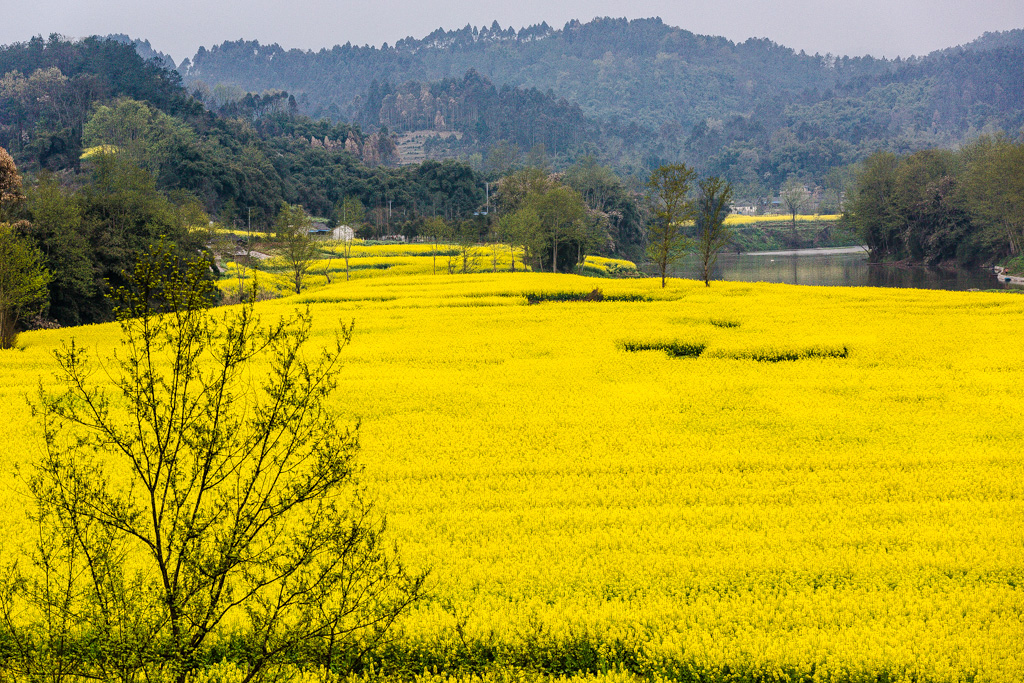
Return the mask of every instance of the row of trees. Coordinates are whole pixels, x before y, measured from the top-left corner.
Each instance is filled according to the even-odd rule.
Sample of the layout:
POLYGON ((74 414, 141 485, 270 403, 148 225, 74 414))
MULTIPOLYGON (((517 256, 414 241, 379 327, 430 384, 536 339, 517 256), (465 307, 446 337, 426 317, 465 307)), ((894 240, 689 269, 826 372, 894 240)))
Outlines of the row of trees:
POLYGON ((681 164, 660 167, 652 173, 648 185, 648 195, 652 208, 652 218, 649 234, 648 256, 657 268, 664 288, 669 268, 692 250, 697 255, 701 269, 700 274, 706 285, 710 287, 710 279, 720 252, 731 240, 731 235, 724 222, 729 213, 732 190, 728 182, 716 177, 697 180, 697 171, 681 164))
POLYGON ((903 156, 882 152, 873 155, 860 164, 847 205, 849 219, 869 248, 871 260, 908 260, 933 265, 953 262, 965 265, 991 262, 1021 254, 1024 247, 1024 143, 998 136, 981 138, 957 151, 929 150, 903 156))
POLYGON ((560 178, 537 168, 526 168, 501 180, 495 200, 501 212, 499 235, 511 244, 522 249, 524 261, 537 270, 572 272, 590 250, 598 246, 604 227, 604 219, 585 204, 581 194, 562 182, 560 178))

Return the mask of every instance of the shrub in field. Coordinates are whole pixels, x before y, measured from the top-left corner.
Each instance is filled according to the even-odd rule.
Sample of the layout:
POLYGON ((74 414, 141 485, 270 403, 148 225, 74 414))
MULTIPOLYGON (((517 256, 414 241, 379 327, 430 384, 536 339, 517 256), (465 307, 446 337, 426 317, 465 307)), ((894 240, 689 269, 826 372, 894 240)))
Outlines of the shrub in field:
POLYGON ((330 406, 341 351, 351 338, 352 326, 342 326, 331 345, 309 358, 303 351, 312 325, 308 310, 265 326, 256 314, 253 301, 219 318, 207 311, 213 288, 198 261, 183 266, 162 243, 141 261, 117 295, 122 351, 104 364, 114 387, 109 391, 92 383, 93 363, 73 341, 56 352, 58 390, 40 390, 37 411, 43 422, 45 449, 29 480, 39 538, 28 563, 11 568, 0 592, 0 611, 9 669, 25 679, 189 680, 202 666, 219 633, 230 632, 245 652, 243 681, 258 679, 300 656, 331 669, 358 658, 420 594, 424 577, 409 575, 383 542, 383 524, 361 494, 356 478, 357 431, 339 428, 330 406), (249 370, 253 359, 265 360, 270 370, 255 377, 249 370))

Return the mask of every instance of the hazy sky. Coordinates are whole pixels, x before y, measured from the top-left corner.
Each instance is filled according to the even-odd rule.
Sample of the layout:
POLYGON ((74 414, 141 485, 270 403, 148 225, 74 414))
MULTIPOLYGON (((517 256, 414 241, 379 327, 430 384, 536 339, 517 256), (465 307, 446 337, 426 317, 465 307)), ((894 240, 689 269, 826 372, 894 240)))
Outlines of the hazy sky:
MULTIPOLYGON (((123 33, 150 40, 154 48, 170 54, 177 62, 193 55, 198 47, 243 38, 290 47, 317 49, 345 43, 381 45, 410 35, 419 38, 439 27, 459 28, 467 24, 488 25, 496 19, 503 27, 519 27, 545 21, 558 29, 574 17, 586 22, 596 16, 661 17, 666 23, 698 33, 721 35, 739 42, 749 37, 766 37, 800 51, 853 55, 908 56, 968 42, 985 32, 1024 27, 1024 0, 844 0, 838 3, 819 0, 587 0, 512 0, 501 4, 467 0, 432 1, 410 0, 33 0, 1 14, 0 43, 5 44, 55 32, 74 37, 96 34, 123 33)), ((15 0, 0 0, 6 6, 15 0)))

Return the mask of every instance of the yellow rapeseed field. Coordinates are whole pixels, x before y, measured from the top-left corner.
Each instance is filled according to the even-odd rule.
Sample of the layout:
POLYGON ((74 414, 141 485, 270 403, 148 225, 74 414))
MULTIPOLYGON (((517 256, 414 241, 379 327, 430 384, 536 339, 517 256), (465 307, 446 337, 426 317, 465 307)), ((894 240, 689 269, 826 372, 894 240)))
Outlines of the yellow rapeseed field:
MULTIPOLYGON (((340 321, 356 320, 336 402, 343 422, 361 420, 363 479, 389 518, 389 532, 411 567, 431 567, 431 597, 400 623, 394 647, 444 653, 461 641, 512 653, 556 643, 588 642, 597 650, 607 683, 647 680, 1024 681, 1024 422, 1018 392, 1024 380, 1024 297, 1007 294, 840 288, 671 280, 664 291, 654 279, 613 280, 533 273, 454 275, 420 273, 359 278, 259 304, 268 319, 309 303, 322 341, 340 321), (528 304, 527 293, 583 294, 602 287, 604 300, 528 304)), ((14 466, 31 464, 42 446, 24 397, 52 376, 51 349, 70 337, 105 356, 116 347, 116 326, 102 325, 23 334, 19 350, 0 354, 0 385, 4 555, 16 548, 24 501, 14 466)), ((424 671, 424 683, 444 683, 445 677, 424 671)))
MULTIPOLYGON (((745 225, 760 223, 777 222, 787 222, 791 221, 793 217, 788 214, 769 214, 752 216, 736 214, 731 214, 725 219, 725 224, 730 226, 745 225)), ((822 221, 836 222, 842 218, 842 214, 822 214, 818 215, 804 214, 799 214, 794 217, 797 222, 822 221)))

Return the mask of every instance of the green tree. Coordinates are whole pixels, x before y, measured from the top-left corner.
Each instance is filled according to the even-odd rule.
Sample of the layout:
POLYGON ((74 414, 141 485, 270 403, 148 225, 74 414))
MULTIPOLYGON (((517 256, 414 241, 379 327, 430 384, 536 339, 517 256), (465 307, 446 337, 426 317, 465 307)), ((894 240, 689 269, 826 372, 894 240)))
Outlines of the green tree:
POLYGON ((516 247, 523 249, 523 264, 533 259, 535 252, 540 250, 537 240, 541 231, 539 218, 535 210, 530 206, 526 206, 516 212, 504 215, 498 221, 498 233, 500 238, 509 244, 512 262, 512 272, 515 272, 516 247))
POLYGON ((657 266, 661 278, 662 288, 666 286, 667 270, 691 248, 691 242, 685 233, 685 224, 695 218, 695 205, 689 194, 697 173, 683 164, 660 166, 653 172, 647 185, 648 191, 647 195, 652 208, 653 219, 648 232, 648 256, 657 266))
POLYGON ((716 264, 719 253, 728 244, 732 237, 731 231, 725 226, 725 220, 730 211, 730 203, 732 196, 732 189, 729 183, 718 177, 711 177, 700 181, 698 185, 695 220, 696 234, 695 250, 700 261, 701 277, 707 286, 710 286, 710 278, 716 264))
POLYGON ((280 254, 291 274, 291 278, 296 293, 301 293, 304 279, 319 251, 309 234, 309 229, 313 222, 302 207, 285 203, 281 208, 275 221, 275 232, 280 254))
POLYGON ((130 271, 140 254, 146 253, 151 245, 164 238, 175 245, 181 255, 193 254, 202 247, 205 233, 192 231, 181 221, 173 203, 157 189, 155 179, 150 173, 120 155, 102 153, 89 159, 90 172, 89 181, 75 195, 82 217, 82 231, 87 237, 96 275, 96 294, 80 308, 84 322, 109 321, 113 315, 109 299, 104 296, 109 287, 124 286, 123 273, 130 271))
POLYGON ((245 650, 243 680, 258 680, 301 655, 333 671, 360 659, 422 591, 423 576, 409 574, 383 542, 383 522, 361 494, 356 478, 357 430, 340 429, 331 405, 341 353, 353 329, 343 325, 334 343, 317 355, 303 352, 313 324, 308 310, 271 325, 262 325, 252 302, 218 317, 205 310, 213 288, 200 261, 184 262, 163 243, 149 252, 116 293, 122 351, 106 361, 110 389, 91 383, 92 362, 73 341, 57 353, 59 391, 41 390, 36 408, 43 421, 45 450, 29 481, 41 540, 29 565, 15 567, 3 593, 2 610, 8 671, 42 680, 74 679, 191 681, 220 633, 228 634, 245 650))
POLYGON ((45 256, 45 261, 53 276, 49 285, 50 299, 49 314, 65 325, 79 324, 87 314, 83 309, 99 290, 91 248, 87 235, 83 233, 81 208, 75 196, 64 192, 53 175, 43 174, 35 185, 27 193, 27 207, 32 220, 31 236, 45 256))
POLYGON ((527 167, 501 179, 493 199, 500 215, 515 213, 520 209, 528 196, 542 194, 560 184, 545 171, 534 167, 527 167))
POLYGON ((356 197, 352 196, 348 196, 335 208, 335 219, 340 225, 352 227, 354 231, 365 222, 365 208, 362 202, 356 197))
POLYGON ((134 163, 144 168, 157 178, 161 177, 161 172, 176 162, 175 153, 184 147, 194 146, 198 140, 196 134, 187 124, 145 103, 129 98, 120 98, 111 104, 97 106, 83 128, 82 137, 84 146, 88 148, 106 146, 115 152, 126 156, 134 163))
POLYGON ((1013 257, 1024 251, 1024 143, 1015 143, 1003 136, 981 138, 962 152, 966 159, 962 190, 962 203, 983 235, 984 240, 997 244, 996 251, 1004 251, 1013 257))
POLYGON ((847 217, 856 233, 860 236, 869 251, 869 259, 873 262, 879 262, 888 257, 898 254, 900 247, 900 232, 902 221, 896 206, 896 199, 898 158, 893 153, 879 152, 872 155, 862 162, 854 179, 851 196, 847 203, 847 217))
POLYGON ((543 268, 545 264, 543 260, 549 252, 551 256, 550 267, 552 273, 559 271, 560 245, 564 246, 571 240, 579 238, 585 216, 585 207, 581 196, 571 188, 563 185, 558 185, 541 194, 533 193, 525 199, 525 208, 536 216, 537 222, 524 221, 523 226, 532 225, 538 229, 538 233, 527 237, 535 248, 535 256, 542 260, 538 265, 543 268))
POLYGON ((791 215, 792 236, 795 242, 797 236, 796 217, 799 212, 805 208, 810 198, 810 194, 803 183, 791 177, 783 187, 780 193, 780 198, 787 211, 791 215))
POLYGON ((512 172, 518 162, 519 156, 519 150, 516 146, 511 144, 506 140, 500 140, 488 151, 485 164, 487 176, 491 178, 498 178, 503 177, 512 172))
POLYGON ((13 348, 18 335, 18 326, 31 316, 44 311, 48 301, 47 286, 50 280, 50 274, 43 265, 43 256, 28 240, 17 235, 13 226, 7 223, 0 223, 0 350, 13 348))
POLYGON ((458 250, 459 259, 461 263, 461 273, 466 274, 472 272, 478 267, 479 255, 476 248, 480 236, 477 224, 471 220, 464 220, 459 225, 457 231, 455 231, 455 240, 458 250))
POLYGON ((622 193, 622 183, 610 168, 600 165, 593 156, 586 156, 568 169, 565 174, 565 182, 571 187, 580 193, 588 207, 593 211, 606 212, 611 209, 611 203, 616 196, 622 193))

